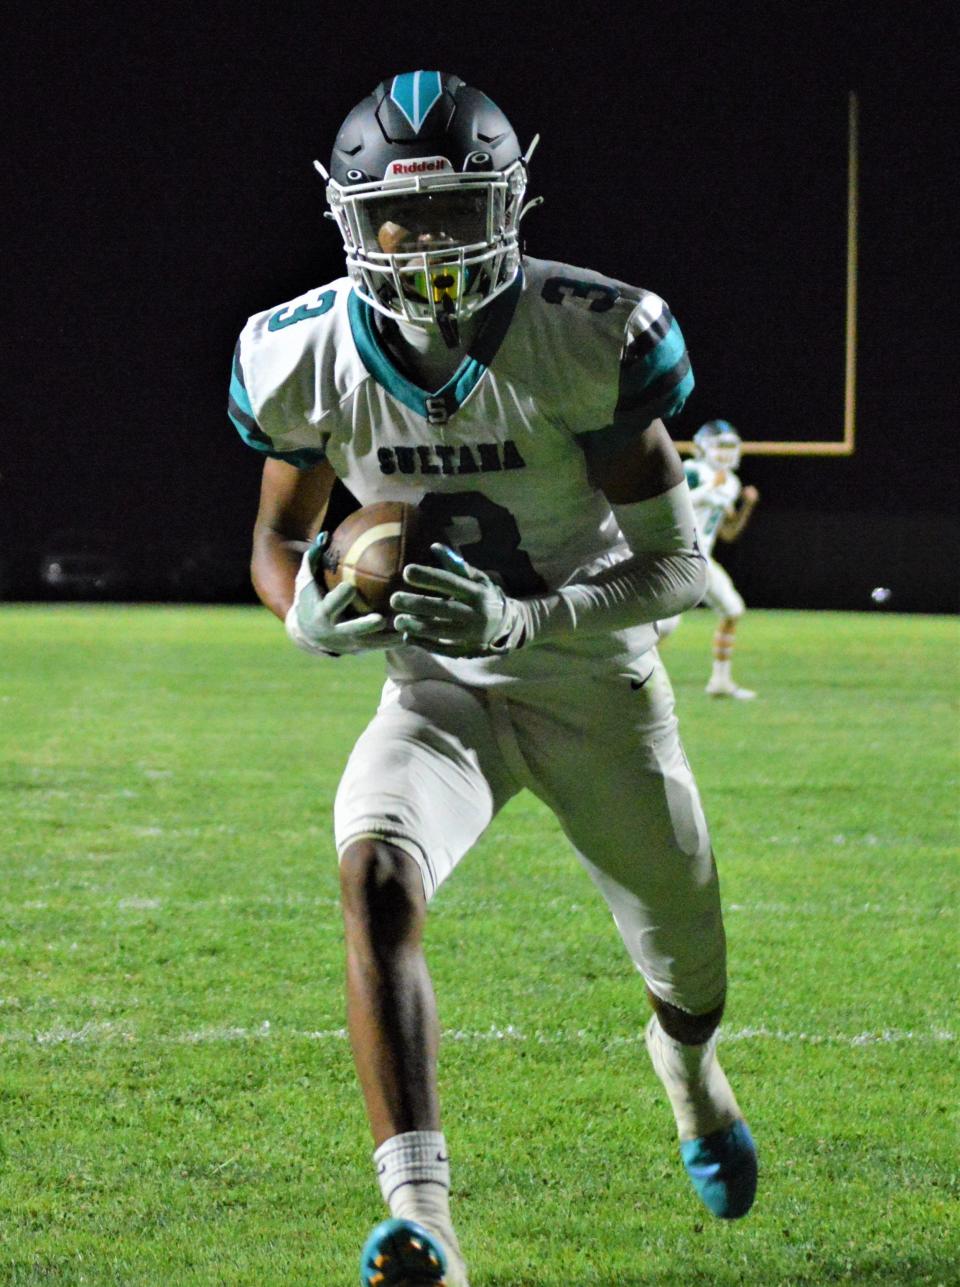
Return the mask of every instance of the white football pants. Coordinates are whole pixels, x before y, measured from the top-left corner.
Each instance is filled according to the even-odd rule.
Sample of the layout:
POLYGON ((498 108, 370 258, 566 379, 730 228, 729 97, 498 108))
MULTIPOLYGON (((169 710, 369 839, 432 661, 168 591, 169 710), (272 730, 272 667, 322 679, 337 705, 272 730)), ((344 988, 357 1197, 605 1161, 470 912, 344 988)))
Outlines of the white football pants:
POLYGON ((737 619, 745 613, 745 603, 727 571, 714 558, 708 558, 708 583, 702 602, 724 617, 737 619))
POLYGON ((719 1005, 725 990, 725 942, 716 869, 697 788, 678 736, 671 684, 656 651, 633 662, 633 671, 472 689, 447 681, 386 682, 378 711, 352 751, 336 796, 334 820, 338 853, 362 837, 382 838, 406 850, 419 864, 427 897, 431 897, 502 807, 524 787, 548 804, 607 902, 629 954, 655 994, 690 1013, 704 1013, 719 1005))

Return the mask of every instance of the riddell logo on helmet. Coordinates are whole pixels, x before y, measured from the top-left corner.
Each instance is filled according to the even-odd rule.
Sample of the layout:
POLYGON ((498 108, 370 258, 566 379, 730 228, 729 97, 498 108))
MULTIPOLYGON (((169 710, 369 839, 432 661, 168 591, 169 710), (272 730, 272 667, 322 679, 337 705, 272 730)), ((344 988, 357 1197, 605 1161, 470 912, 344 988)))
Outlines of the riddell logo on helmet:
POLYGON ((453 166, 445 157, 435 156, 406 161, 395 160, 390 163, 385 172, 385 178, 399 177, 403 176, 447 172, 453 172, 453 166))

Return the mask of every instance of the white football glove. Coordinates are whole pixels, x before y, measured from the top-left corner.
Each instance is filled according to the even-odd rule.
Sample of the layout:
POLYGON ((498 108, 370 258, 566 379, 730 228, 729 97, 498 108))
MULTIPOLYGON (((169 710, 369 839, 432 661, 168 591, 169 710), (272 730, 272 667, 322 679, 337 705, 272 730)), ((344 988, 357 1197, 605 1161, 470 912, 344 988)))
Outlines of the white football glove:
POLYGON ((333 656, 388 648, 399 643, 397 633, 385 624, 382 614, 374 613, 345 620, 340 620, 358 594, 356 588, 345 581, 324 595, 315 576, 329 535, 323 531, 304 553, 295 581, 295 596, 284 622, 287 634, 298 647, 315 655, 333 656))
POLYGON ((390 605, 397 614, 394 624, 404 643, 415 644, 437 654, 463 658, 502 655, 519 646, 523 640, 523 619, 517 604, 498 587, 486 573, 469 565, 461 556, 443 544, 433 544, 431 550, 441 567, 411 564, 404 569, 404 581, 411 586, 429 592, 421 595, 398 591, 391 596, 390 605))

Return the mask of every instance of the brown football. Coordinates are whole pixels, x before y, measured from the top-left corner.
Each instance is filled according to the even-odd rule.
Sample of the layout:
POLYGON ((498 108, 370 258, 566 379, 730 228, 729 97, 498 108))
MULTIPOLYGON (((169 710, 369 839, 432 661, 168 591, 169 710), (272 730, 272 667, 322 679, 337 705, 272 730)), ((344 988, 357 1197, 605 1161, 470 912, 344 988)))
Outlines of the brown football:
POLYGON ((354 613, 378 612, 390 619, 389 597, 404 586, 402 575, 404 567, 410 562, 431 563, 430 542, 419 508, 404 502, 385 501, 365 506, 351 513, 333 532, 322 556, 323 576, 326 591, 332 590, 344 580, 356 586, 357 595, 352 606, 354 613))

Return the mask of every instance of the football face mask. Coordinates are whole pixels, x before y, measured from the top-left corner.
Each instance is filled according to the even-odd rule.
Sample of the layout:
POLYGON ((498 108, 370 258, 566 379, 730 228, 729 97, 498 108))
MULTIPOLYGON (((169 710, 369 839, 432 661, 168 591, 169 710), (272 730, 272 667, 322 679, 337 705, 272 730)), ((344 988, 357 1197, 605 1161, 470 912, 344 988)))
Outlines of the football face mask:
POLYGON ((718 470, 736 470, 741 462, 742 440, 734 428, 725 421, 719 421, 704 425, 698 430, 693 439, 697 453, 711 466, 718 470))
POLYGON ((707 451, 707 458, 709 463, 719 470, 736 470, 740 463, 741 451, 741 444, 739 438, 734 438, 723 434, 712 442, 707 451))
POLYGON ((480 176, 449 173, 341 187, 332 180, 328 186, 328 199, 343 236, 349 272, 362 296, 375 308, 390 316, 417 324, 440 325, 470 316, 510 286, 519 266, 518 223, 525 186, 524 164, 520 161, 505 172, 480 176))

